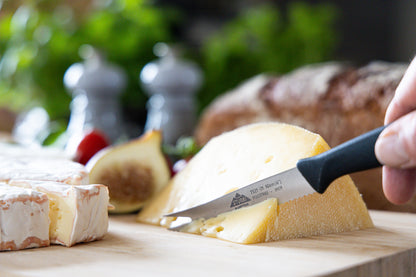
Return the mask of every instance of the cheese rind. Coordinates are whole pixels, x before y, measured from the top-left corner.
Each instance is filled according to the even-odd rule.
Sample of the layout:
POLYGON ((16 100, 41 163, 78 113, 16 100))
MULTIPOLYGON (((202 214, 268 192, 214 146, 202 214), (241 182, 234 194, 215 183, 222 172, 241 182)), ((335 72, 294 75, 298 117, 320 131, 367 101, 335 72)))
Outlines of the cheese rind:
POLYGON ((0 181, 7 182, 14 179, 39 180, 46 181, 62 182, 71 185, 87 185, 89 182, 87 169, 83 165, 66 159, 54 158, 41 158, 12 156, 0 155, 0 181))
POLYGON ((9 182, 9 185, 29 188, 44 193, 48 196, 50 204, 49 214, 50 222, 49 234, 51 243, 69 246, 82 242, 87 242, 100 239, 107 233, 108 227, 108 207, 109 199, 107 186, 101 185, 91 185, 73 186, 55 182, 24 180, 14 180, 9 182))
POLYGON ((0 185, 0 251, 9 250, 18 250, 28 248, 48 246, 50 244, 49 237, 49 224, 48 213, 49 209, 47 196, 45 194, 22 188, 10 187, 2 183, 0 185))
MULTIPOLYGON (((189 163, 186 168, 174 177, 171 182, 138 216, 138 221, 170 227, 175 218, 163 218, 164 214, 183 210, 210 201, 236 189, 296 166, 296 162, 300 159, 318 154, 329 149, 325 141, 318 135, 301 128, 285 124, 273 123, 260 123, 246 126, 221 135, 211 140, 189 163)), ((334 181, 323 195, 316 193, 279 205, 270 199, 254 206, 244 208, 244 212, 236 211, 200 223, 186 231, 241 243, 254 243, 348 231, 372 227, 372 222, 365 205, 354 184, 347 175, 334 181)))

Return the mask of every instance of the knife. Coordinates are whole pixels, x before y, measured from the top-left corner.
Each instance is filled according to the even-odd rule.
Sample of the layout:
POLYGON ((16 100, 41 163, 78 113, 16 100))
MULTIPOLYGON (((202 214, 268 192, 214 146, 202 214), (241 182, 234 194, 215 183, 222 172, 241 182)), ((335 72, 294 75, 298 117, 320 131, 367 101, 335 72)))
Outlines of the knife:
POLYGON ((277 198, 280 204, 296 199, 315 192, 323 193, 335 179, 344 175, 383 166, 376 158, 374 148, 377 139, 386 126, 382 126, 346 142, 318 155, 299 160, 294 168, 288 170, 255 182, 211 201, 188 209, 164 215, 164 217, 188 217, 188 221, 179 220, 180 226, 171 227, 170 230, 179 230, 184 224, 199 218, 207 219, 223 213, 249 206, 259 203, 269 198, 277 198))

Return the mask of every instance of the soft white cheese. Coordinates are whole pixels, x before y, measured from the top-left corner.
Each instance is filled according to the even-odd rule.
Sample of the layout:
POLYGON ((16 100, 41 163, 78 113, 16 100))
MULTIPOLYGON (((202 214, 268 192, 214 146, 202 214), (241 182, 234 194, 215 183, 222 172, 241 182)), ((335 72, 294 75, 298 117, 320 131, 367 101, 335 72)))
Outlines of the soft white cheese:
POLYGON ((39 192, 45 193, 48 197, 50 202, 49 217, 51 222, 49 232, 51 243, 56 244, 61 244, 66 246, 70 246, 80 242, 84 242, 96 240, 101 238, 107 233, 108 227, 108 209, 109 199, 108 188, 103 185, 89 185, 73 186, 55 182, 45 181, 21 180, 11 180, 8 185, 30 188, 39 192))
POLYGON ((48 216, 49 210, 49 202, 46 194, 28 189, 7 186, 6 184, 0 183, 0 250, 16 250, 35 247, 49 246, 49 220, 48 216))
POLYGON ((54 158, 13 157, 0 155, 0 181, 8 181, 14 179, 39 180, 60 182, 72 185, 87 185, 89 182, 87 169, 83 165, 66 159, 54 158))

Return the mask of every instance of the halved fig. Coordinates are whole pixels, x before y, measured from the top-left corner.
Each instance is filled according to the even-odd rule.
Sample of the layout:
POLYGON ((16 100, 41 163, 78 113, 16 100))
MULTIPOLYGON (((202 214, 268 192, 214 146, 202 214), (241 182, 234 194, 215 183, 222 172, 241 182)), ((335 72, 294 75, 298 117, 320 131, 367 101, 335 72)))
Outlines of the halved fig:
POLYGON ((124 213, 136 211, 142 207, 147 201, 161 190, 168 182, 170 178, 170 170, 161 148, 162 137, 160 131, 149 131, 140 137, 123 144, 106 148, 94 155, 86 166, 89 171, 89 177, 90 183, 97 184, 103 184, 109 187, 110 202, 115 208, 110 213, 124 213))

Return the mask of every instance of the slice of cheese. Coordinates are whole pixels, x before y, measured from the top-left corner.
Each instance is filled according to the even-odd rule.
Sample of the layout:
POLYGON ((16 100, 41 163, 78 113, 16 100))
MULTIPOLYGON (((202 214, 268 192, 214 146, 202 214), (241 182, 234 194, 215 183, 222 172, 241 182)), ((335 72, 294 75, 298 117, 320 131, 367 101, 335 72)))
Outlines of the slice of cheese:
POLYGON ((71 246, 80 242, 86 242, 100 239, 107 233, 108 225, 108 214, 107 210, 109 201, 109 196, 107 187, 103 185, 89 185, 73 186, 55 182, 24 180, 14 180, 9 182, 9 185, 29 188, 44 193, 48 196, 50 205, 49 212, 50 225, 49 229, 50 243, 71 246))
MULTIPOLYGON (((299 159, 316 155, 329 149, 327 143, 318 135, 301 128, 285 124, 273 123, 259 123, 242 127, 214 138, 190 161, 186 168, 174 177, 168 186, 145 207, 138 216, 137 221, 171 227, 176 218, 163 218, 164 214, 182 210, 207 202, 256 181, 294 167, 299 159)), ((316 193, 279 205, 277 199, 270 199, 256 205, 224 214, 212 219, 195 221, 184 231, 241 243, 255 243, 349 231, 373 227, 372 222, 366 207, 357 189, 349 176, 345 176, 334 181, 323 195, 316 193)))
POLYGON ((83 165, 66 159, 56 158, 41 158, 27 157, 4 155, 0 154, 0 181, 8 182, 9 180, 16 179, 38 180, 45 181, 51 181, 60 182, 72 185, 87 185, 89 182, 87 169, 83 165))
POLYGON ((47 246, 50 244, 49 238, 48 199, 46 195, 42 193, 27 189, 7 186, 6 184, 0 183, 0 251, 7 250, 16 250, 28 248, 47 246))
POLYGON ((274 233, 274 230, 278 227, 277 222, 279 207, 278 200, 275 198, 270 198, 249 208, 243 208, 230 212, 225 213, 213 218, 206 220, 201 219, 195 221, 188 225, 185 225, 180 231, 199 234, 209 237, 213 237, 236 242, 248 242, 253 243, 269 241, 274 233), (260 213, 262 216, 258 217, 260 213))

